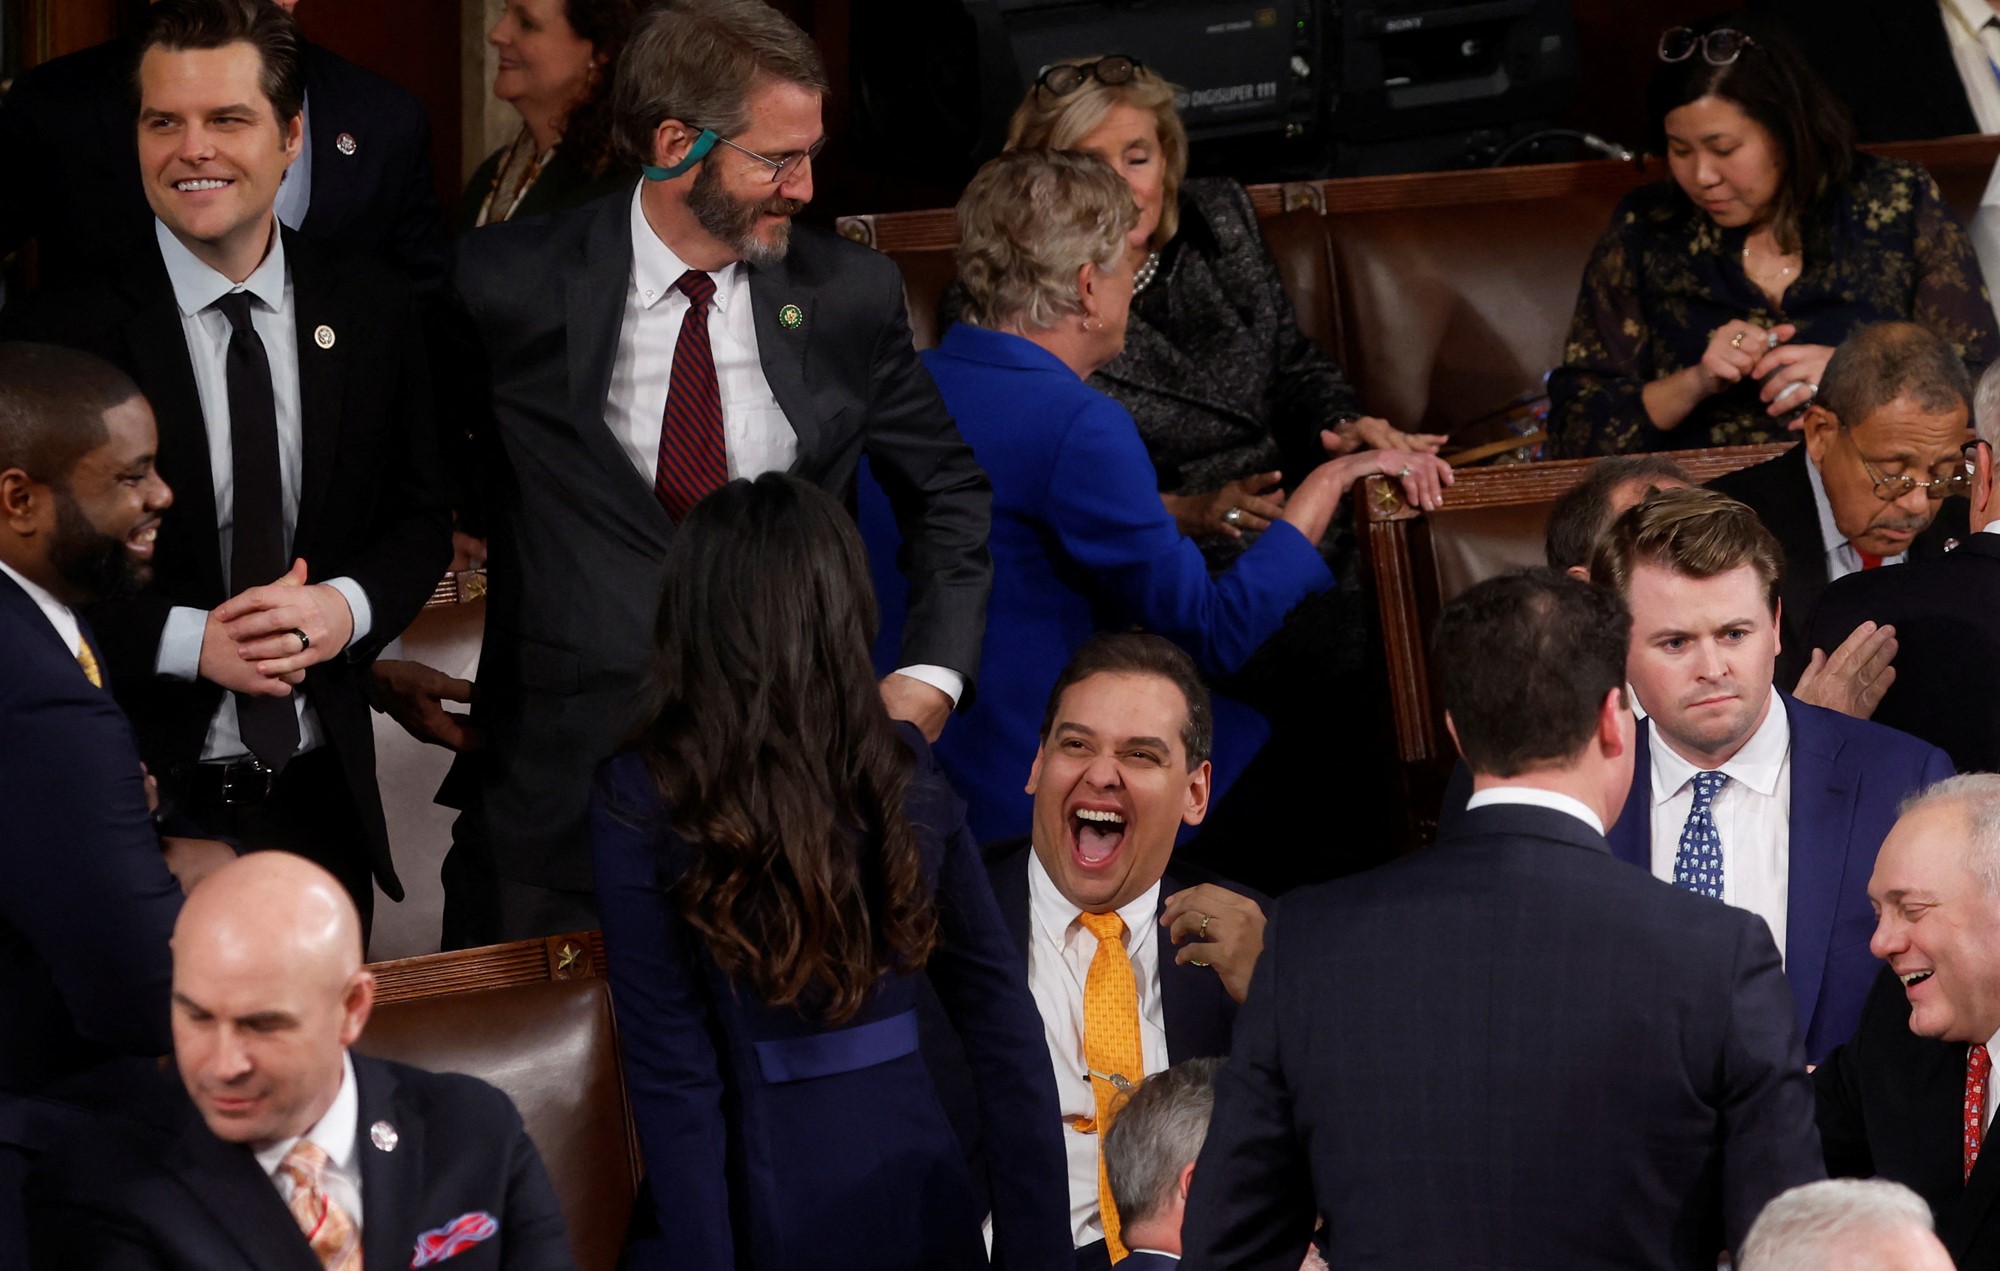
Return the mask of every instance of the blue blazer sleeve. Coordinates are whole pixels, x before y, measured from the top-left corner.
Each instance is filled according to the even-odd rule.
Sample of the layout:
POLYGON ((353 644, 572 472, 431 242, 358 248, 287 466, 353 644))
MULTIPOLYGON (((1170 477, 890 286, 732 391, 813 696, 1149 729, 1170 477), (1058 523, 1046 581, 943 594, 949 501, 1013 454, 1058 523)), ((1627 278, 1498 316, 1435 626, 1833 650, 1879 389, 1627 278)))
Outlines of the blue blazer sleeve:
POLYGON ((731 1271, 735 1266, 726 1165, 727 1133, 722 1109, 723 1081, 711 1031, 713 1020, 703 970, 693 953, 694 934, 687 929, 661 883, 653 832, 661 802, 642 760, 628 753, 605 764, 592 805, 592 846, 596 888, 621 1049, 648 1182, 661 1236, 658 1244, 634 1245, 628 1265, 635 1271, 658 1266, 668 1250, 676 1271, 698 1268, 731 1271))
POLYGON ((960 804, 926 750, 918 742, 918 786, 935 786, 941 795, 927 810, 911 809, 920 832, 940 835, 944 845, 936 892, 941 938, 926 967, 934 988, 961 1039, 976 1090, 993 1213, 995 1266, 1014 1270, 1071 1267, 1074 1258, 1069 1227, 1066 1159, 1061 1139, 1059 1102, 1038 1011, 1029 992, 1021 951, 1008 932, 960 804))
MULTIPOLYGON (((80 1036, 122 1053, 149 1057, 168 1053, 171 967, 168 944, 183 896, 167 867, 148 811, 138 751, 128 725, 107 692, 90 688, 79 673, 74 684, 53 681, 34 665, 24 665, 0 699, 0 902, 0 918, 22 934, 52 978, 80 1036)), ((17 647, 4 656, 29 663, 28 652, 17 647)))
POLYGON ((1183 646, 1207 672, 1224 675, 1237 669, 1272 635, 1299 601, 1332 585, 1333 577, 1313 544, 1287 523, 1274 523, 1222 577, 1211 580, 1198 546, 1181 533, 1159 498, 1155 472, 1130 414, 1111 399, 1094 394, 1068 427, 1050 469, 1047 514, 1065 553, 1093 579, 1119 620, 1138 622, 1183 646))

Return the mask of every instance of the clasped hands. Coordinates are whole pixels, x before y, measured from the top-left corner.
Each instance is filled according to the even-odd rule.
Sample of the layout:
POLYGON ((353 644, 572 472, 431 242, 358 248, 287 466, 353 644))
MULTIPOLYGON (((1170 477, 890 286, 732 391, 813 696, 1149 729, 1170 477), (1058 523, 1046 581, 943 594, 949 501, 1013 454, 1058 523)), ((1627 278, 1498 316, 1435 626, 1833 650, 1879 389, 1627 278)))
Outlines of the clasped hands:
POLYGON ((308 585, 307 563, 299 558, 285 574, 270 584, 250 588, 209 612, 203 632, 199 666, 200 676, 231 691, 257 696, 284 697, 302 680, 306 669, 343 651, 353 636, 353 616, 345 596, 327 584, 308 585))
MULTIPOLYGON (((1761 382, 1760 398, 1767 404, 1767 414, 1775 417, 1799 410, 1812 402, 1833 352, 1831 346, 1789 343, 1796 334, 1796 326, 1785 322, 1767 330, 1747 320, 1728 321, 1714 332, 1698 366, 1707 395, 1717 394, 1747 378, 1761 382)), ((1795 418, 1787 427, 1797 432, 1803 424, 1795 418)))
MULTIPOLYGON (((1240 538, 1244 531, 1262 532, 1282 516, 1287 498, 1280 471, 1268 471, 1233 480, 1214 491, 1190 495, 1162 494, 1161 499, 1183 533, 1192 537, 1240 538)), ((1405 433, 1378 417, 1359 417, 1321 431, 1319 438, 1329 459, 1339 459, 1367 450, 1434 456, 1448 439, 1443 435, 1405 433)), ((1442 464, 1414 463, 1412 475, 1403 478, 1406 499, 1414 506, 1434 508, 1441 497, 1441 485, 1449 482, 1448 470, 1442 464)))

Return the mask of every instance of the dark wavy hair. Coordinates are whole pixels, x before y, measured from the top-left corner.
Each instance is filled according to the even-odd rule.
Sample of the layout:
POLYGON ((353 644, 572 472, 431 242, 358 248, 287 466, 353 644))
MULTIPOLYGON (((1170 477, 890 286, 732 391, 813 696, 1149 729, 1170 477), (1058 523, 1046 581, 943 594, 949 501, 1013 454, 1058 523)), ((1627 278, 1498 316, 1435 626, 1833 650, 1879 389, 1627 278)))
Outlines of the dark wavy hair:
POLYGON ((594 57, 604 58, 603 66, 593 66, 584 97, 570 109, 562 130, 562 146, 594 176, 603 176, 617 157, 613 136, 612 93, 615 69, 624 46, 636 22, 641 8, 638 0, 565 0, 565 17, 575 34, 591 44, 594 57))
POLYGON ((695 506, 668 548, 653 685, 661 706, 638 744, 672 810, 673 831, 696 849, 692 866, 666 883, 685 921, 700 934, 719 966, 770 1005, 792 1006, 836 1025, 853 1018, 884 971, 911 972, 922 967, 936 943, 937 915, 904 804, 914 761, 884 709, 869 657, 878 618, 859 532, 843 508, 820 489, 784 474, 769 473, 753 481, 732 480, 695 506))
POLYGON ((1733 62, 1719 66, 1708 63, 1700 47, 1679 63, 1658 62, 1649 86, 1648 104, 1653 146, 1665 155, 1665 117, 1675 109, 1709 95, 1731 102, 1771 134, 1785 163, 1770 223, 1780 246, 1788 251, 1800 250, 1813 212, 1832 198, 1851 176, 1854 160, 1854 133, 1845 105, 1831 92, 1778 24, 1738 11, 1691 25, 1698 36, 1722 28, 1737 30, 1754 41, 1733 62))

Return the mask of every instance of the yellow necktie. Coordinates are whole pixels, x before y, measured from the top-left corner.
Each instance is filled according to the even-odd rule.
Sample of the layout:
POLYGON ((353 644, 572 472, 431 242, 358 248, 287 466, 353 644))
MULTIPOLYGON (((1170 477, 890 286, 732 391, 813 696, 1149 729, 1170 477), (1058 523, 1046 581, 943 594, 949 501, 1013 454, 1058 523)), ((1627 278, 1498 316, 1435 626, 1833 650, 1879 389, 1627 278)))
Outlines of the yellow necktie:
POLYGON ((1114 913, 1081 913, 1079 921, 1099 942, 1087 972, 1084 995, 1084 1051, 1097 1111, 1092 1128, 1099 1134, 1099 1180, 1100 1214, 1111 1260, 1122 1260, 1127 1252, 1119 1238, 1120 1224, 1102 1159, 1102 1135, 1125 1092, 1138 1084, 1144 1075, 1136 978, 1123 941, 1126 929, 1122 918, 1114 913))
POLYGON ((323 1187, 323 1174, 330 1161, 325 1151, 309 1140, 301 1138, 281 1161, 277 1171, 293 1183, 288 1206, 321 1266, 328 1271, 361 1271, 362 1261, 359 1232, 351 1216, 328 1196, 323 1187))
POLYGON ((79 635, 78 649, 76 657, 88 681, 95 687, 102 688, 103 684, 99 664, 88 642, 79 635))

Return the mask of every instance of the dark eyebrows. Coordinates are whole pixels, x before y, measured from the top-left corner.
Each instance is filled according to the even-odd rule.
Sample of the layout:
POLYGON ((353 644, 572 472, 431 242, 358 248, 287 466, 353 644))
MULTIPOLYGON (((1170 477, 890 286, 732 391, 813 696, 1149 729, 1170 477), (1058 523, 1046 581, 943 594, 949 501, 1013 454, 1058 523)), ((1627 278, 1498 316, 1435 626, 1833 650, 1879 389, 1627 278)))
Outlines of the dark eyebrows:
MULTIPOLYGON (((1124 739, 1120 749, 1154 748, 1166 751, 1170 750, 1169 743, 1161 738, 1153 736, 1132 736, 1124 739)), ((1073 735, 1093 739, 1097 736, 1094 731, 1084 724, 1069 721, 1064 721, 1057 724, 1051 731, 1051 736, 1073 735)))
POLYGON ((1163 739, 1151 736, 1134 736, 1126 740, 1125 749, 1150 748, 1165 751, 1170 749, 1169 744, 1163 739))

